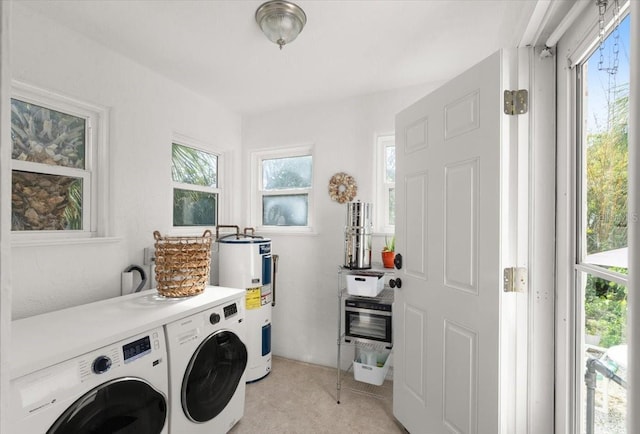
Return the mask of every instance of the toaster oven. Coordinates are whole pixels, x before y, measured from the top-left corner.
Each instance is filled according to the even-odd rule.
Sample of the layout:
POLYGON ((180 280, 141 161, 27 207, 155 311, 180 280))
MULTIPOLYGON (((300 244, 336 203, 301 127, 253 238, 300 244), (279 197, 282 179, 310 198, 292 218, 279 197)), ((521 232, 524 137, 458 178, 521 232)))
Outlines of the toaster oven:
POLYGON ((387 348, 391 348, 392 342, 392 304, 389 300, 367 298, 363 297, 349 297, 345 299, 344 311, 345 321, 345 339, 348 343, 351 337, 361 341, 387 344, 387 348))

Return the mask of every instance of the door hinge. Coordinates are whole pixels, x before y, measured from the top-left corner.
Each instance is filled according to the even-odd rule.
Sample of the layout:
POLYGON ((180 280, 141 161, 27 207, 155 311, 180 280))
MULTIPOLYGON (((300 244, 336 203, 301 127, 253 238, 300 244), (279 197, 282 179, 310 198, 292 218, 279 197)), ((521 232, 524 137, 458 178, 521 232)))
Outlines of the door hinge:
POLYGON ((510 267, 504 269, 503 276, 503 288, 504 292, 526 292, 527 288, 527 269, 523 267, 510 267))
POLYGON ((514 115, 523 114, 527 113, 528 109, 528 92, 525 88, 520 90, 504 90, 504 113, 508 115, 514 115))

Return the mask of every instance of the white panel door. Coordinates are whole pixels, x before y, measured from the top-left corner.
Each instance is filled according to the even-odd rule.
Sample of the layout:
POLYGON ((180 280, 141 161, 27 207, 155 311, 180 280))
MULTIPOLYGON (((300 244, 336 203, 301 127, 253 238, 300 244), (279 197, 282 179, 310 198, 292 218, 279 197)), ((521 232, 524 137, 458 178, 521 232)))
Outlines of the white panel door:
POLYGON ((403 265, 396 273, 403 285, 395 292, 394 319, 394 415, 410 433, 463 433, 494 434, 502 432, 505 390, 501 384, 501 373, 509 370, 501 356, 502 298, 502 271, 509 213, 503 211, 509 196, 507 178, 510 172, 503 162, 510 160, 502 145, 513 117, 502 114, 503 82, 507 76, 506 53, 501 50, 397 115, 396 122, 396 252, 402 255, 403 265))

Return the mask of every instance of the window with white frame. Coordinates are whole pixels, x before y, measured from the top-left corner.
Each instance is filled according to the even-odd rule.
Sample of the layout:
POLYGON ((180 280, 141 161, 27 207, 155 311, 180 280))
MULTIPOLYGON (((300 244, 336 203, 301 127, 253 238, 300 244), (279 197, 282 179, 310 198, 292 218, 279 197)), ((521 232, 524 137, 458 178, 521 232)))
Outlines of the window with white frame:
POLYGON ((595 45, 575 67, 577 89, 576 110, 578 114, 576 160, 575 221, 576 245, 574 269, 575 274, 576 354, 574 362, 577 387, 574 405, 578 421, 578 431, 590 434, 600 432, 626 432, 627 373, 634 368, 627 363, 627 300, 628 296, 627 223, 629 90, 630 84, 628 49, 630 42, 630 18, 621 13, 617 1, 610 3, 611 8, 600 11, 599 19, 602 29, 595 45), (609 19, 609 12, 613 12, 613 19, 609 19))
POLYGON ((173 227, 217 226, 220 199, 219 176, 219 155, 196 148, 182 140, 179 143, 175 139, 172 145, 172 169, 173 191, 173 227))
POLYGON ((378 202, 377 211, 378 231, 382 233, 394 233, 395 229, 395 136, 392 135, 377 136, 376 153, 376 176, 377 204, 378 202))
POLYGON ((105 126, 107 113, 105 109, 20 83, 13 83, 11 105, 12 179, 12 231, 16 236, 59 237, 77 236, 84 237, 104 233, 106 223, 98 218, 98 207, 106 198, 107 180, 105 126))
POLYGON ((252 218, 254 226, 264 229, 288 228, 285 230, 309 230, 312 225, 311 211, 312 207, 313 164, 312 147, 301 147, 284 150, 255 152, 252 156, 255 192, 252 203, 253 207, 252 218))
POLYGON ((633 288, 628 287, 627 229, 628 155, 628 139, 629 111, 634 78, 630 71, 629 50, 633 23, 628 14, 630 2, 625 0, 589 3, 557 44, 558 65, 566 65, 557 68, 558 114, 557 156, 558 160, 556 224, 557 243, 556 334, 556 430, 573 434, 586 434, 626 432, 627 402, 626 380, 634 368, 627 359, 628 339, 627 300, 633 288))

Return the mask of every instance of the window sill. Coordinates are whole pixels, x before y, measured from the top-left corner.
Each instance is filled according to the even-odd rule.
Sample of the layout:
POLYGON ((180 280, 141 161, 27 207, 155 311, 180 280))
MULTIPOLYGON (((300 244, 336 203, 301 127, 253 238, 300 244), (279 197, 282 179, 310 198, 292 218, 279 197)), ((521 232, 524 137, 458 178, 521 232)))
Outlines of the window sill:
POLYGON ((375 231, 371 234, 375 237, 388 237, 395 236, 395 231, 388 231, 390 232, 384 231, 375 231))
POLYGON ((256 234, 262 235, 277 236, 314 236, 319 234, 312 228, 308 227, 302 229, 291 229, 294 227, 257 227, 255 230, 256 234))
POLYGON ((68 238, 46 239, 22 239, 12 238, 11 243, 11 247, 40 247, 53 246, 76 245, 101 244, 105 244, 118 243, 122 241, 123 237, 88 237, 86 238, 68 238))

